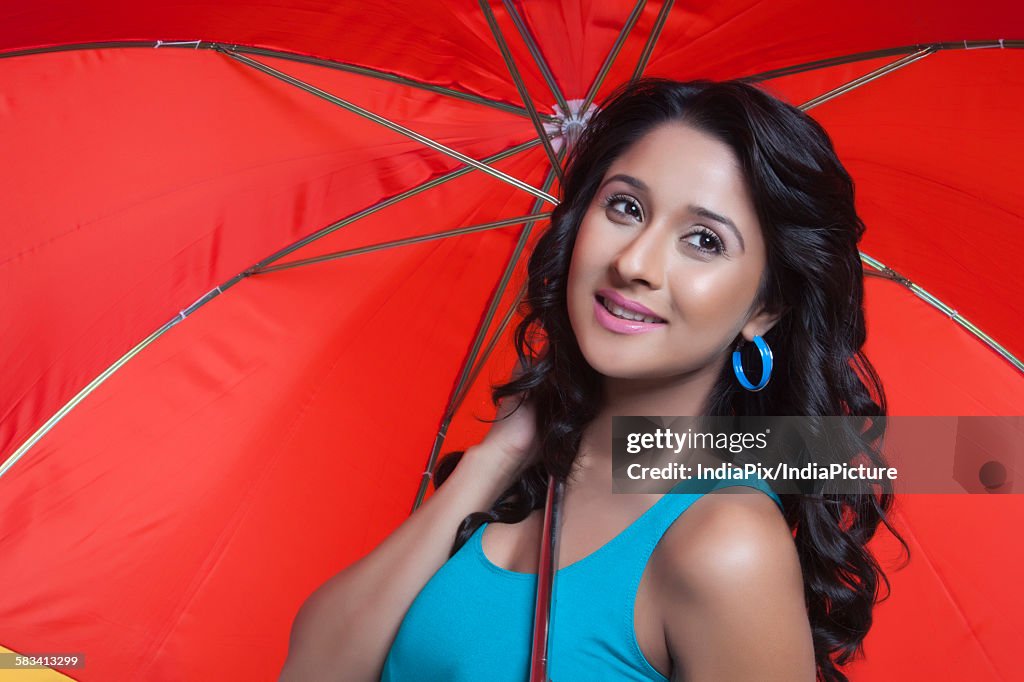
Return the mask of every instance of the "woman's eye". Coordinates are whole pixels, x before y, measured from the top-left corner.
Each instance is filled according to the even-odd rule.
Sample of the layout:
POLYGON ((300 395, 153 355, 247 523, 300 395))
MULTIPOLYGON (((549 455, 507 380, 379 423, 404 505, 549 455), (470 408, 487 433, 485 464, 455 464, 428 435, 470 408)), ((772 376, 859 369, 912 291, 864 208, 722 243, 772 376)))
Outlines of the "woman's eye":
POLYGON ((720 254, 725 252, 724 245, 721 240, 715 233, 706 228, 690 234, 683 239, 703 253, 715 253, 720 254))
POLYGON ((642 213, 637 202, 629 197, 622 195, 614 195, 607 198, 603 204, 605 208, 610 208, 614 213, 639 220, 642 220, 642 213))

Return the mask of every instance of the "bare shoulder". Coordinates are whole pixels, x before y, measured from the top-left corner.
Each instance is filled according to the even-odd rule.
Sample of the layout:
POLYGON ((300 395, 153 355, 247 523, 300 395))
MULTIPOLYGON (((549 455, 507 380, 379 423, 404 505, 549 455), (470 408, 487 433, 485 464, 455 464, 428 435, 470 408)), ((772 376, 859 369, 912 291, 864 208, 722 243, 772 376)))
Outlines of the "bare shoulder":
POLYGON ((747 486, 731 486, 705 495, 694 502, 667 531, 661 542, 658 558, 661 562, 670 564, 673 569, 670 574, 683 581, 677 587, 697 587, 707 582, 712 589, 724 578, 750 578, 760 576, 763 581, 766 568, 777 578, 783 578, 788 567, 790 579, 800 578, 799 564, 791 532, 778 506, 768 495, 747 486))
POLYGON ((707 494, 695 501, 666 532, 652 559, 666 639, 677 671, 684 672, 688 682, 744 680, 814 680, 813 644, 804 599, 803 577, 793 536, 778 506, 768 495, 748 487, 732 486, 721 491, 707 494))

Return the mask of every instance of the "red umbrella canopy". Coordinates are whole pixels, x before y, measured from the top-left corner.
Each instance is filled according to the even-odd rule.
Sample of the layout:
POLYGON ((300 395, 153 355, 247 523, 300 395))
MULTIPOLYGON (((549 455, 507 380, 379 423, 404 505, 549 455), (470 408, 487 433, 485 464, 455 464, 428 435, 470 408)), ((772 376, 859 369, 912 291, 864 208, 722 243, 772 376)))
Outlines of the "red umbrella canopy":
MULTIPOLYGON (((512 364, 509 334, 527 255, 559 193, 556 164, 570 128, 615 85, 641 74, 675 79, 747 77, 822 121, 856 182, 858 208, 868 227, 862 246, 868 277, 869 356, 879 369, 895 415, 1014 415, 1024 406, 1021 270, 1014 261, 1024 248, 1024 202, 1012 172, 1024 148, 1018 117, 1024 98, 1024 14, 1017 3, 861 2, 855 7, 807 1, 686 3, 611 1, 329 3, 151 2, 126 12, 119 3, 38 1, 0 7, 0 143, 3 152, 0 326, 0 644, 13 651, 84 652, 85 667, 58 669, 78 679, 273 679, 285 658, 290 621, 307 594, 392 532, 426 493, 424 474, 439 453, 474 443, 486 430, 488 383, 505 378, 512 364)), ((1024 553, 1006 539, 1024 523, 1024 507, 1014 495, 899 497, 893 519, 912 547, 911 565, 891 573, 892 597, 878 607, 864 660, 849 667, 851 679, 1012 679, 1020 627, 1002 614, 1024 612, 1024 589, 1015 570, 1024 553)), ((881 534, 871 545, 889 570, 899 558, 889 535, 881 534)))

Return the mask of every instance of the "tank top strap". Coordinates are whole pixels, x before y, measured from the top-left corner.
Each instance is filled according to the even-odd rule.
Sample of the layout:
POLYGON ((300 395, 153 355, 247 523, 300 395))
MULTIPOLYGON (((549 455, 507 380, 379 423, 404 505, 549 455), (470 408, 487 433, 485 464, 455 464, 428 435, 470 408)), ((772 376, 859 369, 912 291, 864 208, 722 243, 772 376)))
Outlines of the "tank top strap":
POLYGON ((716 479, 710 487, 706 482, 702 483, 691 480, 680 481, 659 501, 649 522, 646 532, 654 538, 652 549, 671 524, 694 502, 705 494, 723 488, 737 485, 755 488, 765 493, 774 501, 781 511, 785 511, 781 499, 768 482, 754 474, 740 478, 716 479))

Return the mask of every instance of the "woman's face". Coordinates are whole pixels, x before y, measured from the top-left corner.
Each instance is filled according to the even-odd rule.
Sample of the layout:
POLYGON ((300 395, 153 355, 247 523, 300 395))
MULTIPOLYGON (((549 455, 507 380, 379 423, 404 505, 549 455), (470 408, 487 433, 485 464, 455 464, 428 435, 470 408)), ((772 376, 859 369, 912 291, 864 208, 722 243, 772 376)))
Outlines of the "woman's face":
POLYGON ((751 308, 767 259, 760 225, 737 159, 729 146, 684 124, 671 121, 653 129, 611 164, 582 220, 572 256, 567 286, 568 314, 580 348, 590 365, 603 376, 622 378, 662 378, 695 373, 717 373, 741 333, 748 341, 770 329, 776 318, 751 308), (623 319, 601 304, 610 298, 627 308, 642 306, 657 318, 653 323, 623 319))

